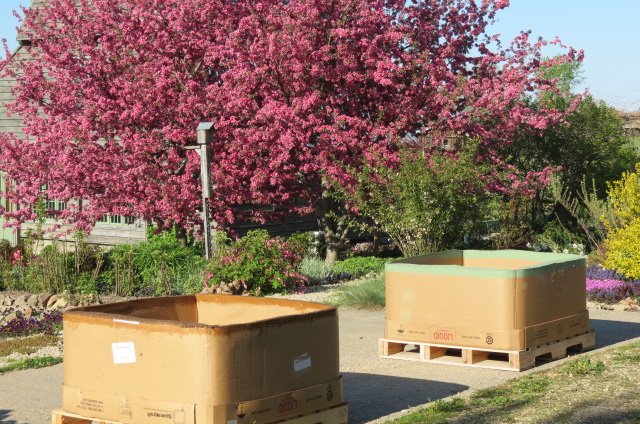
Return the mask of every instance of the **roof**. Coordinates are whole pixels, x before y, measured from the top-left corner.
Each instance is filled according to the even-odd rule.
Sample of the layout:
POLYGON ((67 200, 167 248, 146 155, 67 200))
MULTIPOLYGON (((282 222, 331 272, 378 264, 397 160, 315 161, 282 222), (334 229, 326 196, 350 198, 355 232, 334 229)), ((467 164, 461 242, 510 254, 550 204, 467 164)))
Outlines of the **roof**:
MULTIPOLYGON (((22 30, 22 28, 20 28, 17 34, 16 39, 20 45, 28 44, 29 40, 29 38, 22 30)), ((32 0, 32 3, 30 7, 38 7, 46 3, 50 0, 32 0)))

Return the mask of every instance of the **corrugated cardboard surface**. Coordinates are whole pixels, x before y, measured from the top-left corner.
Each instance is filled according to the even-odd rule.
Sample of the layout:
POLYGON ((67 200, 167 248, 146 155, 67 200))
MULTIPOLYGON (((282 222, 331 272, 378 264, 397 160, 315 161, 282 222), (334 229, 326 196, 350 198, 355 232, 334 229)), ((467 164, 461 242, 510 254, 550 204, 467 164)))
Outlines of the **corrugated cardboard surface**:
POLYGON ((226 406, 257 399, 263 399, 313 387, 339 378, 337 309, 325 305, 283 300, 211 295, 199 295, 168 298, 156 298, 76 309, 64 314, 64 408, 68 411, 100 418, 115 418, 107 414, 120 410, 126 416, 128 409, 121 406, 123 398, 139 416, 143 415, 140 408, 154 408, 160 411, 148 418, 158 421, 172 408, 186 412, 174 416, 184 417, 187 424, 191 415, 197 422, 213 422, 214 406, 226 406), (102 401, 102 412, 82 409, 81 404, 87 406, 102 401), (92 401, 82 403, 78 393, 92 401))
POLYGON ((386 319, 385 338, 398 340, 417 341, 501 350, 523 349, 530 346, 585 332, 589 329, 586 308, 585 273, 585 259, 579 256, 507 250, 503 251, 451 251, 396 261, 386 266, 386 319))
POLYGON ((140 397, 124 396, 105 392, 86 390, 65 386, 63 388, 63 407, 65 411, 88 417, 103 418, 125 423, 150 424, 156 423, 179 424, 209 423, 213 424, 233 422, 237 424, 262 423, 270 423, 341 405, 343 400, 343 390, 342 379, 339 378, 328 382, 308 388, 289 392, 268 398, 222 405, 186 404, 171 402, 160 402, 140 397))

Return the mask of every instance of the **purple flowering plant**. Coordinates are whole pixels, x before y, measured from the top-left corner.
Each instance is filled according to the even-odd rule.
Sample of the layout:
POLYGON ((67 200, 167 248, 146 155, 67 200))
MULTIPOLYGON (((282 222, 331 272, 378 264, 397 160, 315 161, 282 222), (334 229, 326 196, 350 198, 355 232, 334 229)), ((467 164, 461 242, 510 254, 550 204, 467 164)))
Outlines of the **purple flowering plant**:
POLYGON ((624 299, 631 297, 640 297, 640 280, 632 281, 627 280, 623 277, 613 271, 597 266, 590 266, 587 270, 586 288, 587 292, 587 296, 589 300, 608 303, 616 303, 624 299))
POLYGON ((50 335, 55 335, 61 327, 62 323, 62 313, 56 309, 52 311, 45 311, 41 314, 37 316, 27 317, 21 316, 1 326, 0 327, 0 337, 17 337, 40 333, 50 335))

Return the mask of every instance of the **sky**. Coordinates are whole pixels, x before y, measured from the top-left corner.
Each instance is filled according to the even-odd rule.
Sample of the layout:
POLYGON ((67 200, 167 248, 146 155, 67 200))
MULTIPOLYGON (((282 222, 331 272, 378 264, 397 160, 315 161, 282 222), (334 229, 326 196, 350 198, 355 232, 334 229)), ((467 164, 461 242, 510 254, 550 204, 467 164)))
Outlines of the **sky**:
MULTIPOLYGON (((510 6, 498 14, 496 25, 491 26, 490 32, 501 34, 504 45, 522 30, 531 30, 534 37, 541 36, 550 40, 558 36, 566 44, 585 51, 585 57, 582 69, 584 80, 579 89, 588 91, 597 99, 606 101, 610 105, 621 110, 640 112, 640 0, 511 0, 510 6)), ((0 0, 0 38, 7 38, 11 47, 15 47, 15 29, 17 22, 11 11, 22 5, 28 4, 30 0, 0 0)))

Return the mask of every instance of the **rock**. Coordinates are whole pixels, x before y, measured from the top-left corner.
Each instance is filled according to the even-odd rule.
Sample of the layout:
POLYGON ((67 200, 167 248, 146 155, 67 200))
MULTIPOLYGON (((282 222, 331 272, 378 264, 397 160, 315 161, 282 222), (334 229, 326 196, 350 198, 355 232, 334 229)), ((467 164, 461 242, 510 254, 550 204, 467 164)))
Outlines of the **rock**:
POLYGON ((44 293, 38 296, 38 305, 42 307, 47 307, 48 302, 53 295, 54 294, 48 293, 44 293))
POLYGON ((0 306, 3 306, 4 305, 5 295, 4 293, 0 293, 0 306))
POLYGON ((201 294, 210 294, 214 293, 215 290, 214 287, 204 287, 202 291, 201 290, 201 294))
POLYGON ((28 307, 23 310, 22 311, 23 316, 27 319, 32 317, 34 313, 34 309, 32 307, 28 307))
POLYGON ((39 295, 30 295, 26 300, 26 305, 30 307, 34 307, 38 306, 39 302, 39 295))
POLYGON ((13 303, 14 306, 19 307, 26 306, 29 298, 31 296, 24 294, 26 295, 18 295, 15 299, 13 303))
POLYGON ((54 305, 53 304, 53 308, 58 309, 64 309, 68 307, 69 306, 69 302, 66 299, 62 298, 58 298, 54 305))
POLYGON ((55 294, 51 296, 47 302, 46 306, 47 308, 51 308, 55 305, 58 300, 59 299, 57 295, 55 295, 55 294))
POLYGON ((4 319, 5 323, 7 323, 7 324, 16 319, 19 318, 19 315, 17 311, 15 311, 5 316, 4 319))

